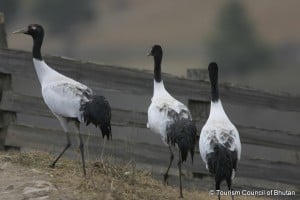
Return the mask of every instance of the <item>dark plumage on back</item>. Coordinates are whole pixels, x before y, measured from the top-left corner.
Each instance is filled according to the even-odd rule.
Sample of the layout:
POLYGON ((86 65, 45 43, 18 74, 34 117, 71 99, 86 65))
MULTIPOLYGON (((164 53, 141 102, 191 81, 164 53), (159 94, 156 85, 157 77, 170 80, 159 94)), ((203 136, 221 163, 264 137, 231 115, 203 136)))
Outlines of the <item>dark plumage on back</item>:
POLYGON ((177 144, 179 148, 181 153, 181 157, 182 161, 186 161, 188 154, 189 150, 190 151, 191 158, 193 162, 193 160, 195 143, 196 143, 196 135, 197 131, 196 127, 192 121, 189 119, 183 118, 176 121, 177 122, 171 124, 167 129, 167 142, 172 145, 173 145, 177 144))
POLYGON ((93 95, 89 101, 87 102, 82 103, 80 109, 83 113, 82 115, 85 123, 88 125, 91 123, 95 125, 97 127, 99 126, 101 130, 103 139, 106 135, 107 139, 111 138, 111 126, 110 122, 111 118, 111 109, 109 104, 105 97, 101 96, 93 95))
POLYGON ((211 153, 207 154, 207 161, 209 172, 213 174, 215 176, 216 186, 216 190, 219 190, 220 188, 221 181, 226 180, 227 184, 231 185, 232 179, 231 181, 232 173, 233 173, 232 169, 236 170, 237 164, 237 152, 235 151, 231 151, 221 144, 220 143, 216 143, 214 147, 214 151, 211 153))

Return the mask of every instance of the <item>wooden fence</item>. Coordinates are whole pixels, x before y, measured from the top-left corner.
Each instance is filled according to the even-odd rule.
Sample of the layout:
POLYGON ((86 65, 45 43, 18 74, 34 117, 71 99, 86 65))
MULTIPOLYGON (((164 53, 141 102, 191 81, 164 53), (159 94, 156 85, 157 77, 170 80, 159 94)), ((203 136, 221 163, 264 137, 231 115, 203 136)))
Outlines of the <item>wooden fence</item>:
MULTIPOLYGON (((278 95, 252 89, 221 85, 220 94, 226 111, 239 130, 242 143, 242 159, 238 169, 237 178, 235 182, 236 187, 251 188, 262 188, 293 189, 299 191, 300 179, 300 98, 286 95, 278 95)), ((112 155, 119 159, 134 160, 139 168, 146 168, 158 176, 165 170, 169 157, 168 150, 162 143, 159 137, 146 129, 147 113, 147 108, 150 103, 153 88, 152 67, 148 66, 151 71, 143 71, 77 61, 49 56, 45 56, 46 62, 58 71, 91 87, 96 93, 105 95, 111 103, 112 109, 113 140, 106 143, 105 154, 112 155)), ((65 143, 65 136, 58 122, 53 116, 42 100, 39 84, 34 70, 30 53, 21 51, 7 50, 0 50, 0 148, 16 147, 22 150, 37 149, 55 153, 59 152, 65 143)), ((164 74, 163 78, 169 92, 183 102, 188 105, 197 124, 199 133, 209 113, 210 85, 205 81, 196 81, 179 78, 164 74)), ((213 183, 203 165, 197 150, 194 164, 187 162, 184 166, 184 184, 207 189, 213 188, 213 183)), ((98 130, 93 127, 82 127, 87 148, 87 157, 94 160, 100 154, 103 141, 98 130)), ((74 145, 67 155, 78 157, 78 152, 74 150, 77 144, 76 136, 72 137, 74 145)), ((170 180, 176 183, 177 168, 175 164, 170 172, 174 175, 170 180)))

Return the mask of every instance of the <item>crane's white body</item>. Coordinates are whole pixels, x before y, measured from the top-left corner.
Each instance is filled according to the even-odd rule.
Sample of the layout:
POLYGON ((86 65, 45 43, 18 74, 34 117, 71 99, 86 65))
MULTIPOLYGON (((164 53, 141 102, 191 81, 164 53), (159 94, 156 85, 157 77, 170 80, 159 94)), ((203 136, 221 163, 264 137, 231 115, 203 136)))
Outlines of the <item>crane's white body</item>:
POLYGON ((41 86, 43 99, 49 108, 55 116, 58 116, 70 118, 77 118, 81 122, 83 121, 82 116, 80 109, 80 105, 82 101, 88 101, 83 92, 90 94, 91 95, 93 91, 86 86, 78 82, 59 73, 53 69, 48 66, 44 61, 33 58, 34 66, 38 76, 41 86))
POLYGON ((159 82, 154 81, 154 91, 153 96, 151 100, 151 103, 148 109, 148 117, 147 128, 148 128, 155 133, 160 135, 163 141, 166 142, 166 136, 167 138, 166 130, 167 126, 174 122, 175 118, 175 117, 192 119, 189 111, 187 107, 183 104, 170 95, 167 91, 164 86, 163 81, 159 82), (175 114, 176 116, 173 115, 175 114))
POLYGON ((214 143, 218 143, 222 144, 230 150, 233 151, 237 151, 238 160, 240 160, 241 152, 241 144, 239 134, 235 126, 231 122, 227 116, 223 108, 222 104, 220 100, 216 102, 211 102, 211 105, 209 117, 207 121, 203 127, 200 135, 199 146, 201 156, 207 167, 207 160, 206 155, 214 151, 214 143))

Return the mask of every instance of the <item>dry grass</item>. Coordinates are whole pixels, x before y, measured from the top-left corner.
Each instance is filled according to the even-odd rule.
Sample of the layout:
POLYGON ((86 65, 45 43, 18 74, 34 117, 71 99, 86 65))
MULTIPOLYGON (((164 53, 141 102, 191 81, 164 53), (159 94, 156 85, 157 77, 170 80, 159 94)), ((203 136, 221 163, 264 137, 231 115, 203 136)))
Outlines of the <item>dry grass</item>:
MULTIPOLYGON (((47 153, 39 152, 22 153, 16 152, 1 152, 1 162, 11 162, 13 165, 18 167, 26 173, 26 170, 34 170, 39 172, 44 179, 46 179, 56 186, 59 191, 61 199, 83 199, 87 200, 98 199, 145 199, 149 200, 154 199, 178 199, 179 191, 177 187, 165 186, 159 181, 152 178, 150 172, 137 170, 135 168, 135 163, 131 161, 127 162, 122 162, 114 160, 112 157, 107 157, 102 160, 87 163, 87 177, 83 178, 82 173, 81 162, 64 159, 60 161, 55 169, 48 168, 48 166, 53 157, 47 153)), ((189 200, 196 199, 217 199, 217 196, 209 196, 206 191, 190 190, 183 189, 184 198, 189 200)), ((238 197, 234 199, 248 199, 246 200, 258 199, 253 197, 238 197)), ((231 199, 231 198, 222 197, 222 200, 231 199)))

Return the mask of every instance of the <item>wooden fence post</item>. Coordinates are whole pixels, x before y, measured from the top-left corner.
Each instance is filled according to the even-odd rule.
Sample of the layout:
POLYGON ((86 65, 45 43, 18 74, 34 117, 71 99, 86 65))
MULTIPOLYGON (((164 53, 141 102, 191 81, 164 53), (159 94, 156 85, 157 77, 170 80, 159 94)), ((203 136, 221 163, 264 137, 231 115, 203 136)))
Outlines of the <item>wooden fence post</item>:
POLYGON ((8 48, 7 40, 6 36, 5 25, 5 21, 4 14, 0 12, 0 48, 8 48))
MULTIPOLYGON (((7 129, 10 124, 16 121, 16 113, 14 112, 8 111, 4 111, 0 110, 0 150, 6 149, 5 148, 5 141, 7 133, 7 129)), ((0 73, 0 102, 1 104, 3 91, 7 90, 11 90, 11 75, 9 74, 4 73, 0 73)))

